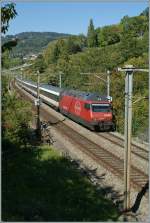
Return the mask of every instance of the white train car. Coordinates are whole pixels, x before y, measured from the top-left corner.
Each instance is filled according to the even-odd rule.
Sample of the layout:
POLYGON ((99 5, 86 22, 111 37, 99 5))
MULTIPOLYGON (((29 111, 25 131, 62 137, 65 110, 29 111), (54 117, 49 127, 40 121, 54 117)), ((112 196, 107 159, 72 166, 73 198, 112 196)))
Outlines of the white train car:
MULTIPOLYGON (((59 101, 60 93, 62 90, 63 89, 46 84, 40 84, 39 88, 40 90, 40 99, 47 104, 55 108, 56 109, 58 109, 59 105, 59 101)), ((35 82, 31 81, 24 80, 19 78, 16 78, 16 81, 19 86, 31 94, 36 97, 37 95, 37 84, 35 82)))

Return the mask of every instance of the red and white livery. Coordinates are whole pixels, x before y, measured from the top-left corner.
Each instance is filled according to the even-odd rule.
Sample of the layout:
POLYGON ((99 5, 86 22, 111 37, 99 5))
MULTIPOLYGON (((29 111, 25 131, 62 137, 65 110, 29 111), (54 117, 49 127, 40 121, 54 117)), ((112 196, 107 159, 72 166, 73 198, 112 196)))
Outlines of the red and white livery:
POLYGON ((113 113, 112 102, 105 96, 101 96, 96 93, 90 93, 82 92, 71 90, 65 90, 61 92, 60 93, 59 104, 59 108, 60 112, 64 114, 77 122, 82 124, 94 130, 110 130, 114 131, 116 127, 114 114, 113 113))

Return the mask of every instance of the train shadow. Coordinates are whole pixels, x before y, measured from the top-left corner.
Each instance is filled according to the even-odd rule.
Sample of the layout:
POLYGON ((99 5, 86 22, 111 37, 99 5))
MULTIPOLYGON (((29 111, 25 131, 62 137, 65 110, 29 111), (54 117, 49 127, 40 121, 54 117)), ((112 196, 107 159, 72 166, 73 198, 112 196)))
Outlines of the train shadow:
MULTIPOLYGON (((118 217, 118 210, 119 204, 114 205, 113 199, 119 200, 119 194, 110 187, 94 185, 91 183, 90 174, 94 174, 95 169, 90 173, 88 169, 84 169, 80 168, 80 164, 63 156, 58 156, 54 150, 49 147, 45 149, 35 146, 28 146, 25 148, 18 147, 13 150, 16 152, 9 156, 5 153, 2 162, 2 220, 5 221, 116 221, 118 217)), ((106 175, 101 175, 98 180, 102 182, 106 175)), ((11 142, 8 143, 11 149, 11 142)))

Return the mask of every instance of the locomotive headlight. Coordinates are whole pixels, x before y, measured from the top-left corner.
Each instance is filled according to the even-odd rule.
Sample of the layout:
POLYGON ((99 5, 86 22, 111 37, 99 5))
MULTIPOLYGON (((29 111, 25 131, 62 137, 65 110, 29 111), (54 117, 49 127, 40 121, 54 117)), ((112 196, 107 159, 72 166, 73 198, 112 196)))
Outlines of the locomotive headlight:
POLYGON ((104 117, 111 117, 113 115, 111 114, 104 114, 104 117))
POLYGON ((93 118, 93 121, 97 121, 98 119, 97 118, 93 118))

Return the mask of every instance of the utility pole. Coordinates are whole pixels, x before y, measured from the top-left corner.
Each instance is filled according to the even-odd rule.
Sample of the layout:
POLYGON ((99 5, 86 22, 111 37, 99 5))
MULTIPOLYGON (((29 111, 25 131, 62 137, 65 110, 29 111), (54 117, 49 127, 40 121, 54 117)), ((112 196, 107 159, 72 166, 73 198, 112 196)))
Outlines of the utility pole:
POLYGON ((133 79, 133 72, 137 71, 148 72, 148 70, 146 69, 137 69, 132 66, 132 65, 128 65, 122 68, 118 68, 118 71, 125 72, 126 76, 125 77, 125 119, 124 136, 125 140, 124 147, 124 170, 124 209, 125 211, 129 210, 130 206, 130 185, 131 159, 131 145, 132 127, 132 97, 133 79))
POLYGON ((131 70, 126 69, 125 86, 125 132, 125 153, 124 172, 125 183, 124 194, 125 192, 124 208, 125 210, 129 209, 130 205, 130 181, 131 163, 131 144, 132 126, 132 98, 133 80, 133 71, 131 70))
POLYGON ((110 72, 111 71, 107 70, 107 95, 108 99, 110 95, 110 72))
POLYGON ((61 89, 62 85, 62 72, 59 72, 59 86, 61 89))
POLYGON ((21 70, 21 79, 23 79, 23 68, 19 69, 21 70))

